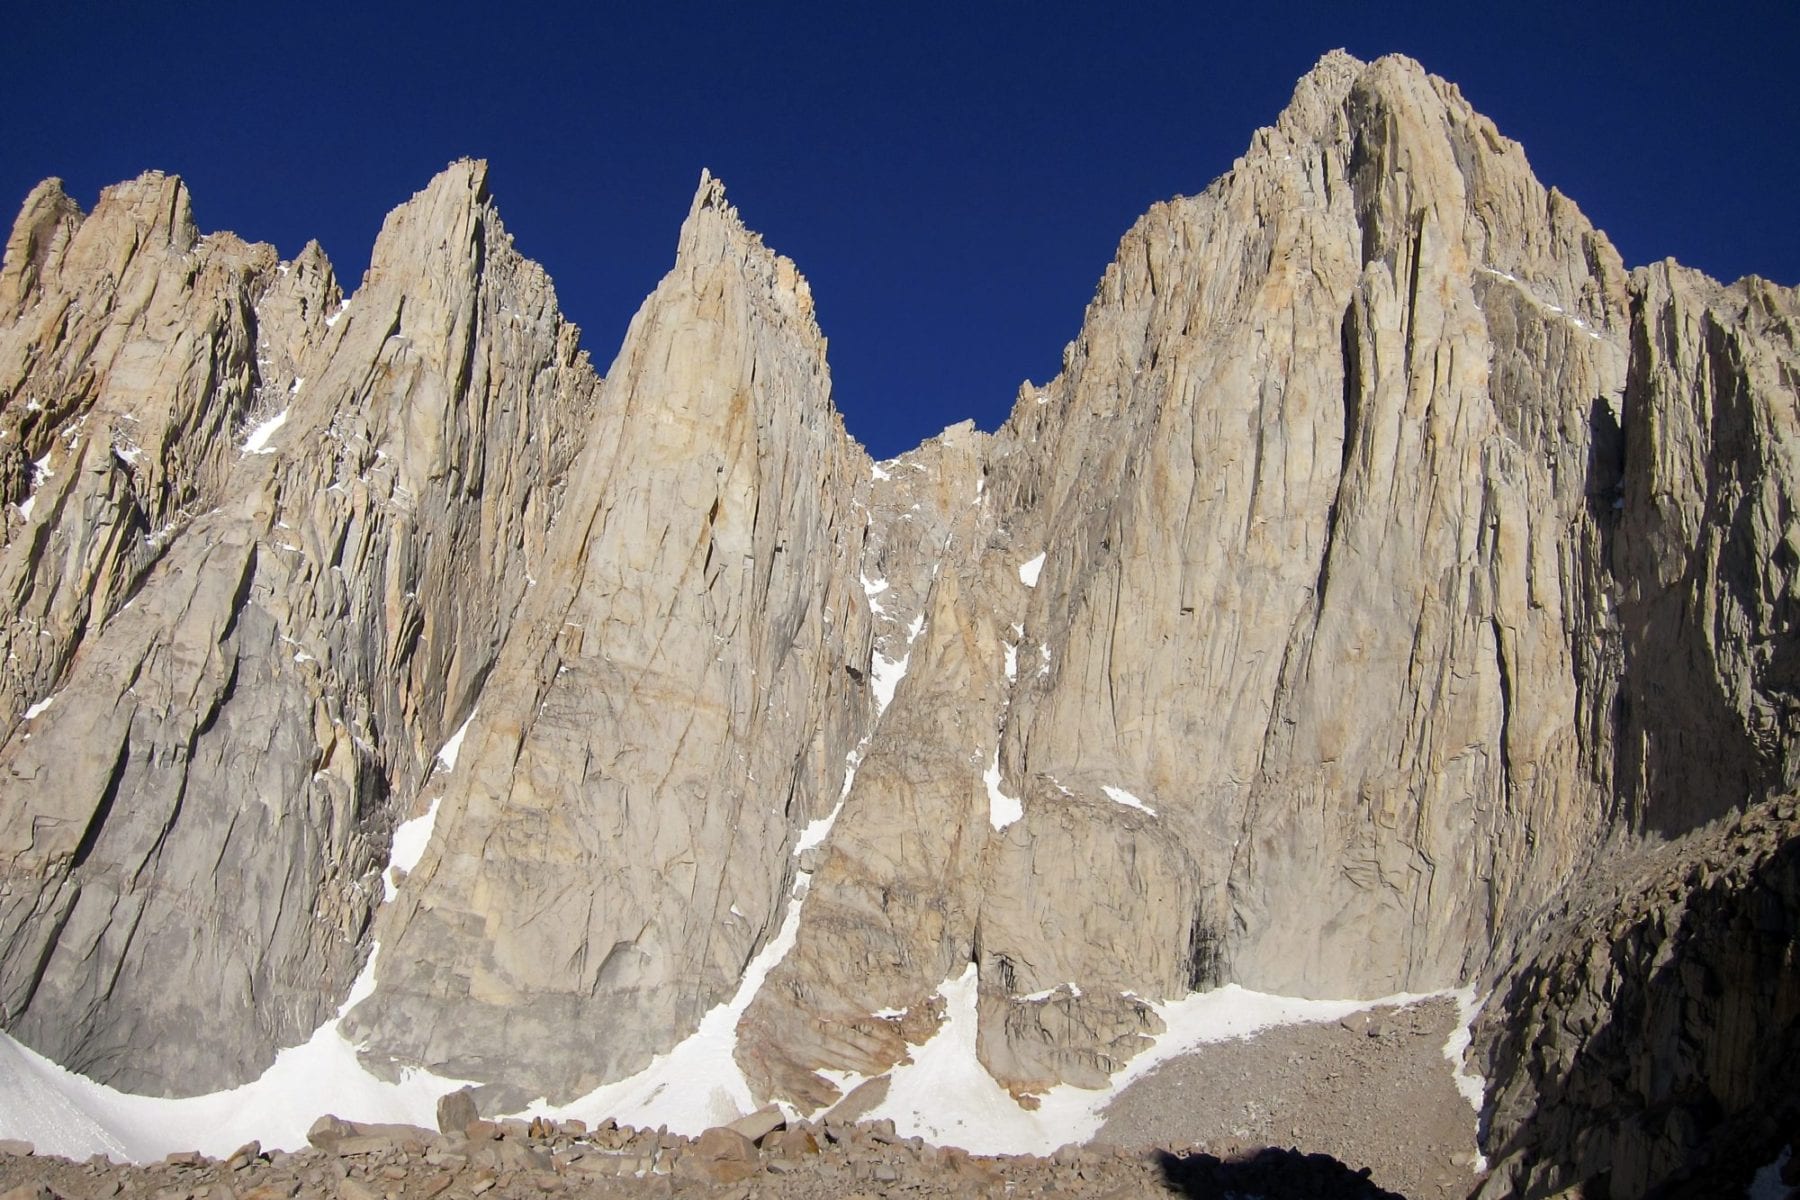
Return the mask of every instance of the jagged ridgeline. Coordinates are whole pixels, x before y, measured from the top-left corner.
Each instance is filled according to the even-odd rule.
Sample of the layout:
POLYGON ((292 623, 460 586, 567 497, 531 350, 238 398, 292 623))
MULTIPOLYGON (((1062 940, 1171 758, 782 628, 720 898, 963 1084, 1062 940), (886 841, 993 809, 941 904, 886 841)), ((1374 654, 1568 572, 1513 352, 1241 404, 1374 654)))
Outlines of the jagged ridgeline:
MULTIPOLYGON (((1476 983, 1493 992, 1482 1042, 1495 1071, 1495 1187, 1536 1170, 1566 1186, 1654 1143, 1665 1179, 1720 1146, 1760 1151, 1793 1102, 1744 1060, 1742 1019, 1703 1023, 1715 1067, 1672 1093, 1594 1064, 1655 1054, 1647 1017, 1636 1040, 1604 1022, 1555 1061, 1518 1051, 1518 1030, 1589 993, 1565 979, 1607 912, 1637 929, 1647 901, 1605 890, 1660 842, 1727 856, 1718 824, 1796 784, 1800 301, 1756 278, 1723 287, 1671 262, 1627 273, 1613 248, 1456 89, 1407 60, 1327 56, 1207 192, 1156 206, 1125 235, 1054 381, 1026 388, 997 433, 956 426, 896 460, 875 464, 841 426, 806 280, 746 229, 718 182, 703 176, 668 275, 641 307, 604 381, 498 219, 480 163, 455 163, 386 221, 361 287, 347 301, 317 245, 290 262, 228 234, 198 235, 181 182, 153 174, 108 190, 86 216, 53 180, 27 198, 0 270, 0 579, 10 606, 0 692, 0 1016, 10 1034, 94 1079, 160 1095, 204 1092, 248 1079, 334 1012, 376 943, 375 991, 345 1018, 374 1068, 417 1063, 517 1099, 570 1097, 638 1070, 736 996, 736 1063, 752 1096, 816 1111, 846 1077, 884 1073, 937 1028, 943 982, 977 972, 980 1062, 1016 1096, 1104 1081, 1161 1029, 1152 1003, 1225 981, 1285 994, 1368 997, 1476 983), (1581 1152, 1518 1132, 1574 1075, 1612 1097, 1583 1111, 1581 1152), (380 873, 397 822, 436 806, 430 844, 389 900, 380 873), (435 752, 466 728, 453 770, 435 752)), ((1673 975, 1664 992, 1750 989, 1778 1037, 1795 1028, 1794 897, 1744 870, 1708 876, 1702 914, 1769 934, 1673 975)), ((1760 845, 1792 844, 1794 808, 1763 805, 1760 845)))

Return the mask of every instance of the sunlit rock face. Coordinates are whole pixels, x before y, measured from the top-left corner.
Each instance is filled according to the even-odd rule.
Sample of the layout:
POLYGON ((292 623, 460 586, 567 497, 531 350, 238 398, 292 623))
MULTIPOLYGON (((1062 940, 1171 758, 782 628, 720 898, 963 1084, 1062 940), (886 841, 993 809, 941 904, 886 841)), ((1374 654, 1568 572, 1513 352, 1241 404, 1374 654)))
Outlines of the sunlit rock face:
POLYGON ((85 219, 52 183, 34 193, 9 244, 3 279, 14 316, 0 332, 0 451, 9 499, 0 568, 12 605, 0 694, 7 735, 0 753, 0 997, 9 1031, 65 1064, 122 1087, 164 1093, 200 1092, 252 1076, 334 1010, 363 956, 389 833, 445 737, 474 705, 538 566, 575 452, 590 423, 597 383, 539 268, 517 255, 491 207, 481 164, 457 163, 387 220, 363 286, 348 305, 316 245, 289 264, 228 234, 198 237, 180 181, 151 175, 110 190, 85 219))
POLYGON ((666 277, 640 309, 604 382, 583 357, 541 271, 512 250, 475 163, 456 163, 388 219, 364 283, 347 302, 316 246, 293 260, 194 227, 180 181, 152 175, 110 190, 87 216, 51 182, 28 197, 0 268, 0 571, 13 605, 0 688, 0 1015, 15 1036, 94 1076, 146 1091, 199 1091, 248 1078, 331 1011, 376 940, 376 991, 346 1019, 374 1069, 413 1064, 491 1084, 495 1098, 569 1097, 633 1073, 692 1032, 770 944, 785 948, 737 1026, 736 1062, 754 1094, 814 1110, 905 1059, 941 1022, 940 986, 976 966, 981 1063, 1019 1097, 1063 1083, 1098 1087, 1161 1027, 1152 1004, 1226 981, 1301 996, 1375 996, 1482 982, 1508 997, 1577 891, 1658 840, 1713 836, 1714 823, 1794 783, 1797 315, 1794 293, 1753 279, 1725 288, 1670 263, 1628 274, 1610 245, 1455 88, 1401 57, 1366 64, 1332 53, 1211 189, 1154 207, 1124 237, 1055 380, 1026 387, 997 433, 956 425, 897 459, 875 464, 841 427, 809 288, 703 176, 666 277), (432 840, 390 903, 377 876, 395 823, 439 802, 432 840), (454 770, 433 766, 435 749, 467 723, 454 770))

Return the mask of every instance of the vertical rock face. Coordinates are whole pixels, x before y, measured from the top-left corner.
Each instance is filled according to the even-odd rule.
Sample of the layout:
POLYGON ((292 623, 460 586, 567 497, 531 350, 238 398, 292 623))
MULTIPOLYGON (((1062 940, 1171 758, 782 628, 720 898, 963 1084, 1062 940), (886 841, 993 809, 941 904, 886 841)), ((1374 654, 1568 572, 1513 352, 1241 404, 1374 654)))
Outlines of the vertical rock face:
POLYGON ((869 468, 831 408, 823 346, 804 279, 745 230, 716 180, 704 180, 682 231, 675 267, 637 315, 604 389, 546 558, 488 683, 428 852, 384 930, 377 994, 353 1014, 351 1029, 380 1052, 442 1064, 449 1071, 566 1096, 631 1072, 693 1029, 703 1011, 730 995, 748 959, 780 922, 794 831, 829 808, 841 788, 845 758, 866 725, 867 699, 848 671, 867 660, 868 615, 854 569, 864 523, 854 509, 869 468))
POLYGON ((1794 523, 1796 384, 1800 379, 1800 296, 1752 278, 1726 288, 1668 263, 1632 275, 1632 359, 1626 399, 1619 525, 1611 546, 1625 659, 1613 736, 1621 826, 1681 837, 1637 852, 1628 840, 1572 884, 1553 920, 1502 971, 1475 1040, 1492 1083, 1486 1114, 1493 1173, 1483 1195, 1542 1194, 1577 1187, 1626 1196, 1689 1187, 1714 1195, 1775 1155, 1794 1139, 1800 1050, 1800 978, 1793 955, 1800 916, 1800 816, 1791 795, 1734 813, 1739 800, 1793 787, 1795 577, 1800 530, 1794 523))
POLYGON ((1752 278, 1725 288, 1670 262, 1633 273, 1632 363, 1626 410, 1622 517, 1614 551, 1626 660, 1616 750, 1621 815, 1634 827, 1678 835, 1729 810, 1742 798, 1796 785, 1795 736, 1800 727, 1800 644, 1795 641, 1800 564, 1800 523, 1794 511, 1800 487, 1800 416, 1794 403, 1800 377, 1800 302, 1792 291, 1752 278))
POLYGON ((1567 200, 1535 183, 1521 153, 1447 86, 1400 59, 1365 66, 1335 55, 1306 79, 1284 117, 1206 195, 1157 207, 1127 235, 1056 381, 1026 393, 987 451, 981 490, 936 578, 905 683, 875 735, 808 901, 797 945, 751 1014, 753 1053, 790 1089, 809 1067, 881 1070, 904 1049, 861 1014, 918 1003, 964 960, 981 965, 984 1061, 1017 1087, 1103 1079, 1155 1021, 1135 997, 1168 998, 1228 978, 1268 990, 1339 995, 1441 987, 1467 976, 1590 848, 1599 834, 1612 748, 1597 739, 1619 654, 1606 573, 1630 304, 1618 257, 1567 200), (908 901, 875 903, 900 878, 908 901))
POLYGON ((112 190, 78 226, 67 204, 35 195, 9 246, 51 248, 6 261, 21 309, 0 344, 13 498, 0 570, 12 597, 0 767, 0 995, 9 1030, 67 1065, 123 1087, 167 1093, 200 1091, 248 1077, 329 1014, 358 963, 395 804, 429 767, 432 751, 468 710, 526 590, 596 385, 538 270, 514 254, 485 196, 484 167, 459 163, 387 221, 364 288, 347 308, 316 246, 289 265, 228 235, 197 239, 181 183, 153 175, 112 190), (61 213, 46 238, 40 212, 61 213))
MULTIPOLYGON (((362 287, 345 303, 317 246, 288 263, 228 235, 198 236, 180 182, 153 175, 109 191, 86 218, 53 182, 28 197, 0 267, 0 486, 8 501, 0 572, 13 606, 0 680, 0 1012, 7 1029, 70 1065, 131 1088, 188 1092, 244 1078, 330 1011, 376 940, 376 991, 346 1019, 369 1056, 562 1098, 627 1075, 692 1031, 799 908, 785 951, 739 1022, 738 1061, 759 1096, 823 1106, 845 1076, 885 1072, 939 1025, 938 986, 977 965, 980 1059, 1015 1094, 1100 1083, 1160 1028, 1151 1003, 1228 980, 1271 991, 1345 997, 1494 981, 1495 1132, 1516 1159, 1628 1154, 1632 1142, 1531 1141, 1529 1106, 1566 1077, 1595 1097, 1618 1056, 1544 1067, 1505 1039, 1575 1012, 1594 988, 1560 982, 1604 937, 1569 918, 1583 886, 1658 838, 1713 838, 1717 821, 1795 781, 1796 297, 1755 279, 1724 288, 1669 263, 1627 275, 1611 246, 1457 91, 1409 61, 1326 56, 1284 113, 1207 193, 1157 206, 1125 235, 1054 381, 1025 388, 999 432, 958 425, 896 460, 873 464, 840 426, 808 288, 703 178, 668 275, 641 308, 604 383, 494 215, 480 164, 457 163, 388 219, 362 287), (375 875, 396 818, 432 803, 439 815, 420 864, 383 906, 375 875), (453 729, 467 732, 449 772, 432 755, 453 729)), ((1728 872, 1694 911, 1727 919, 1760 882, 1728 872)), ((1745 1021, 1701 1005, 1719 1056, 1740 1054, 1745 1021)), ((1665 1106, 1662 1083, 1592 1102, 1614 1115, 1665 1106)), ((1775 864, 1794 835, 1791 805, 1759 816, 1775 864)), ((1610 925, 1611 987, 1638 988, 1610 925)), ((1739 1071, 1731 1104, 1772 1084, 1739 1071)))

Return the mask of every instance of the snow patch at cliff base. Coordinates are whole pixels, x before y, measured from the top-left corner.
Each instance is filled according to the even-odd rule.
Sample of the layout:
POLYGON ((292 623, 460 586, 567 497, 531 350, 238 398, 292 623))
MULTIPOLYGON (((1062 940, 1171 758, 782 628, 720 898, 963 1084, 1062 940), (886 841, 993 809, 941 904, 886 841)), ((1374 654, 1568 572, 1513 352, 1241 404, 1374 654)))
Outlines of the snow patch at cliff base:
MULTIPOLYGON (((1468 987, 1453 993, 1458 1007, 1458 1022, 1445 1043, 1442 1053, 1452 1068, 1452 1080, 1459 1092, 1471 1106, 1476 1116, 1479 1142, 1479 1121, 1483 1106, 1486 1081, 1482 1076, 1469 1068, 1467 1054, 1472 1042, 1472 1026, 1486 1000, 1477 996, 1474 987, 1468 987)), ((1474 1172, 1485 1173, 1489 1165, 1485 1156, 1478 1153, 1473 1164, 1474 1172)))
POLYGON ((911 1051, 911 1062, 894 1069, 886 1099, 869 1114, 870 1119, 892 1118, 899 1133, 988 1155, 1049 1154, 1064 1145, 1084 1143, 1098 1134, 1107 1107, 1125 1088, 1165 1061, 1207 1043, 1247 1037, 1279 1025, 1328 1022, 1371 1007, 1413 1003, 1427 997, 1408 994, 1373 1000, 1311 1000, 1268 995, 1231 985, 1151 1007, 1166 1024, 1166 1031, 1153 1039, 1153 1045, 1115 1073, 1103 1091, 1063 1085, 1044 1093, 1036 1110, 1023 1109, 980 1065, 975 1054, 979 979, 973 962, 937 990, 946 1003, 946 1022, 930 1040, 911 1051))
POLYGON ((527 1108, 527 1115, 542 1115, 560 1120, 574 1117, 594 1125, 609 1117, 640 1128, 664 1127, 690 1137, 754 1111, 759 1107, 735 1058, 738 1022, 769 974, 794 946, 809 874, 799 874, 779 931, 749 963, 733 997, 705 1013, 696 1031, 634 1075, 599 1088, 566 1105, 550 1107, 542 1098, 527 1108))
MULTIPOLYGON (((169 1099, 123 1093, 69 1071, 0 1033, 0 1136, 30 1141, 39 1152, 78 1159, 101 1153, 118 1160, 148 1162, 179 1150, 196 1150, 220 1158, 254 1138, 268 1149, 297 1150, 307 1145, 307 1129, 327 1111, 350 1120, 377 1123, 402 1123, 434 1128, 436 1100, 466 1082, 404 1068, 397 1083, 384 1082, 366 1072, 335 1018, 320 1027, 305 1044, 282 1050, 261 1077, 237 1088, 189 1098, 169 1099)), ((341 1012, 373 991, 373 954, 341 1012)))

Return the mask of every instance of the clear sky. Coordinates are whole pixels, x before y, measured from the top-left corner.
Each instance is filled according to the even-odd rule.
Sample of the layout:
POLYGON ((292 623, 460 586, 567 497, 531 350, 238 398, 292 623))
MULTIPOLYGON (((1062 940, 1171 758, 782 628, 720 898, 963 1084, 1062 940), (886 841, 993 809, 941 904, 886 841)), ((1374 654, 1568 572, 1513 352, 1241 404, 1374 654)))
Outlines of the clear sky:
POLYGON ((747 222, 809 276, 830 350, 836 397, 851 432, 885 457, 966 416, 991 429, 1005 417, 1020 380, 1050 378, 1119 236, 1152 201, 1205 188, 1282 108, 1296 79, 1333 46, 1366 58, 1403 51, 1450 80, 1526 149, 1541 179, 1572 195, 1634 265, 1671 255, 1727 280, 1749 272, 1800 285, 1800 2, 1475 4, 1333 3, 909 3, 468 3, 65 0, 7 7, 0 84, 0 206, 9 216, 37 180, 58 174, 87 208, 102 186, 156 167, 188 179, 200 225, 274 243, 285 257, 318 237, 348 288, 359 279, 383 215, 459 155, 489 158, 491 188, 520 249, 545 265, 598 367, 610 364, 631 313, 671 263, 675 237, 703 165, 722 177, 747 222))

